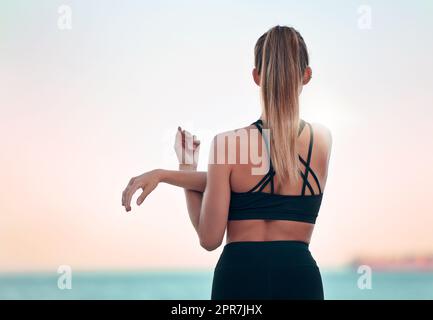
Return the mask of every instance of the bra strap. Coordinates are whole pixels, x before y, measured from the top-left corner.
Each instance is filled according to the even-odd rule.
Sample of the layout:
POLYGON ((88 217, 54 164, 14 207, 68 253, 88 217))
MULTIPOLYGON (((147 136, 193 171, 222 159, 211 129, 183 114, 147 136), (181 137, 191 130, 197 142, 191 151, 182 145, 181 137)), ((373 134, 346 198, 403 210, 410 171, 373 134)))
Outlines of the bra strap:
MULTIPOLYGON (((269 182, 271 186, 271 193, 274 193, 274 185, 273 178, 275 175, 275 171, 273 168, 272 162, 270 156, 270 151, 268 143, 265 138, 265 141, 269 158, 269 169, 265 176, 249 191, 247 192, 253 192, 258 188, 260 188, 256 191, 260 192, 266 187, 269 182)), ((263 137, 263 133, 262 128, 263 123, 261 119, 260 119, 253 123, 259 131, 262 137, 263 137)))
MULTIPOLYGON (((304 181, 305 185, 307 186, 310 191, 312 195, 314 195, 314 191, 311 185, 308 181, 308 180, 304 174, 300 169, 299 172, 304 181)), ((301 194, 304 195, 304 194, 305 193, 301 194)))
MULTIPOLYGON (((310 166, 307 167, 307 163, 299 154, 298 157, 302 164, 306 167, 313 177, 316 183, 319 190, 319 193, 322 193, 319 180, 318 179, 316 175, 310 166)), ((303 177, 303 174, 302 175, 303 177)))
POLYGON ((247 192, 249 193, 256 192, 254 191, 258 188, 261 188, 258 191, 264 190, 262 189, 269 183, 268 179, 269 181, 270 172, 269 172, 264 176, 263 176, 261 180, 251 189, 247 192))
MULTIPOLYGON (((310 166, 312 151, 313 143, 314 139, 312 127, 310 123, 307 123, 310 129, 310 139, 308 152, 306 164, 304 164, 305 166, 305 174, 302 175, 302 177, 304 181, 302 189, 302 195, 305 195, 305 189, 308 183, 309 186, 308 180, 308 176, 310 169, 311 171, 310 166)), ((311 193, 314 194, 314 192, 312 192, 311 185, 309 187, 311 193)))
MULTIPOLYGON (((269 182, 271 186, 271 193, 274 193, 274 183, 273 178, 276 173, 273 167, 270 155, 270 149, 266 138, 265 141, 267 148, 269 158, 269 162, 270 168, 266 175, 260 180, 258 184, 253 187, 249 192, 254 192, 259 187, 259 192, 263 190, 269 182)), ((259 119, 253 123, 259 131, 263 138, 263 130, 262 132, 263 120, 259 119)), ((306 121, 300 118, 300 123, 298 131, 298 136, 300 135, 306 125, 306 121)), ((311 192, 313 193, 311 186, 307 180, 307 184, 311 192)), ((312 171, 313 176, 317 182, 317 178, 312 171)), ((301 173, 304 179, 304 185, 305 183, 305 176, 301 173)), ((311 147, 312 145, 310 145, 310 149, 311 147)), ((311 144, 311 140, 310 143, 311 144)))

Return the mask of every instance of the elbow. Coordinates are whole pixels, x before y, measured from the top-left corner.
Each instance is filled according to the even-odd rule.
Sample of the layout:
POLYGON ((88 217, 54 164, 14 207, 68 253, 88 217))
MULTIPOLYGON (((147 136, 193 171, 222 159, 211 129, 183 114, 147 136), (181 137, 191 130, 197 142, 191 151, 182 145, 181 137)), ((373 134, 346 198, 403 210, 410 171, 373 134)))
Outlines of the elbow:
POLYGON ((221 245, 222 241, 217 241, 206 239, 201 238, 200 241, 200 243, 201 247, 208 251, 212 251, 216 249, 221 245))
POLYGON ((214 226, 210 227, 206 227, 203 223, 201 226, 200 224, 197 231, 200 244, 201 247, 208 251, 212 251, 216 249, 222 244, 224 237, 224 231, 219 230, 220 228, 214 226))

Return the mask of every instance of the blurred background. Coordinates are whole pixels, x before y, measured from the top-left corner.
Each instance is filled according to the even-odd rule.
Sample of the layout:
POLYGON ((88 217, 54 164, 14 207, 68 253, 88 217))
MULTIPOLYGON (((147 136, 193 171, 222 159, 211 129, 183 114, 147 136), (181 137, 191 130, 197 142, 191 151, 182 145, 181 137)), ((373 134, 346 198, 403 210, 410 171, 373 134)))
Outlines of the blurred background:
POLYGON ((182 190, 163 184, 139 207, 126 214, 121 205, 121 193, 131 177, 155 168, 175 169, 174 136, 179 125, 196 134, 202 142, 200 168, 205 171, 211 137, 217 133, 245 126, 260 117, 259 90, 252 81, 253 49, 257 38, 276 24, 293 26, 301 32, 309 48, 313 79, 304 89, 301 98, 301 117, 308 121, 322 123, 333 132, 333 147, 326 190, 310 249, 321 268, 326 299, 433 299, 433 182, 431 127, 433 123, 433 41, 433 2, 428 0, 409 1, 276 1, 185 1, 43 0, 37 1, 3 0, 0 6, 0 299, 209 299, 213 270, 223 247, 209 253, 202 249, 188 217, 182 190))

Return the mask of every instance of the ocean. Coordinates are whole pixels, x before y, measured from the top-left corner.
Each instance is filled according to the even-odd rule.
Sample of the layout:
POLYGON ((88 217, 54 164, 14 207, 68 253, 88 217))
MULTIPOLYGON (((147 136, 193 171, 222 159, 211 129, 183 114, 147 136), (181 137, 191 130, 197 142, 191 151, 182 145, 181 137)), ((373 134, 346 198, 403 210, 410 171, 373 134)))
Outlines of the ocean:
MULTIPOLYGON (((0 299, 122 299, 209 299, 212 281, 212 271, 180 271, 100 272, 73 272, 70 289, 58 289, 58 279, 60 275, 56 273, 0 274, 0 299)), ((348 269, 346 270, 326 270, 322 271, 325 299, 433 299, 433 272, 376 272, 372 274, 371 288, 359 289, 358 284, 359 274, 354 270, 348 269)))

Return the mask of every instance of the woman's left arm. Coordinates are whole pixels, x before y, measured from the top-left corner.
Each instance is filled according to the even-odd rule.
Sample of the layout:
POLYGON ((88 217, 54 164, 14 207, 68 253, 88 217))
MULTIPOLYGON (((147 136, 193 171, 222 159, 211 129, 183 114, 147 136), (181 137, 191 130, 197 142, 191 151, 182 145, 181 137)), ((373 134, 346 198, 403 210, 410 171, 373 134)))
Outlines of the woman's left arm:
MULTIPOLYGON (((137 199, 137 205, 140 205, 145 199, 156 187, 161 182, 184 188, 185 192, 188 211, 191 221, 199 237, 200 243, 203 248, 210 251, 215 249, 220 246, 223 240, 227 223, 228 212, 230 200, 230 186, 229 182, 231 169, 230 165, 222 164, 214 164, 214 161, 210 161, 208 167, 208 172, 196 172, 196 165, 179 165, 179 171, 157 169, 143 174, 137 177, 132 178, 122 195, 122 204, 128 212, 131 210, 131 200, 133 195, 138 189, 142 189, 142 193, 137 199)), ((214 139, 212 146, 213 149, 217 139, 214 139)))
POLYGON ((212 151, 209 160, 207 172, 196 172, 196 165, 179 165, 180 171, 163 171, 163 175, 160 181, 183 187, 185 192, 187 207, 190 219, 199 237, 200 243, 203 248, 210 251, 219 247, 223 240, 227 223, 228 214, 230 199, 230 178, 231 166, 224 163, 220 164, 216 163, 217 153, 222 148, 216 148, 216 144, 218 140, 218 136, 213 139, 211 147, 212 151), (202 181, 202 184, 197 183, 193 186, 202 186, 205 188, 191 188, 186 186, 186 183, 180 183, 189 180, 194 180, 194 177, 200 177, 197 181, 202 181), (175 179, 182 176, 191 178, 188 179, 175 179))
POLYGON ((231 167, 226 164, 213 164, 209 163, 208 167, 206 188, 203 194, 200 216, 198 227, 198 233, 201 246, 207 250, 210 251, 214 250, 220 246, 223 240, 227 224, 230 199, 230 179, 231 167))

